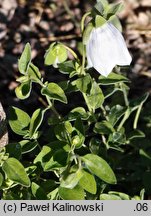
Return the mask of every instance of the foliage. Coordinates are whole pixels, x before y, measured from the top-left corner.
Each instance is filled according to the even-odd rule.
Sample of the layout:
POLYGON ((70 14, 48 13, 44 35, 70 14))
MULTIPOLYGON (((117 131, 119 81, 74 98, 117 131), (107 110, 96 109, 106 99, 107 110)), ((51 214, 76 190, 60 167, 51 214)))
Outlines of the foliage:
POLYGON ((151 145, 146 143, 142 145, 146 140, 145 135, 138 126, 138 121, 143 104, 148 99, 148 94, 141 96, 137 99, 130 100, 128 96, 129 90, 129 80, 125 76, 120 74, 120 67, 115 67, 113 72, 107 77, 99 76, 86 68, 85 57, 85 44, 94 25, 100 26, 108 20, 113 21, 114 25, 119 27, 119 21, 115 13, 121 10, 121 4, 109 4, 105 1, 98 0, 95 8, 84 16, 81 23, 81 28, 83 37, 82 54, 82 58, 77 56, 75 52, 65 45, 60 43, 53 43, 46 52, 44 62, 49 67, 57 67, 59 72, 63 74, 67 79, 64 84, 44 81, 40 72, 36 65, 32 64, 31 53, 31 48, 29 43, 27 43, 19 60, 18 65, 20 76, 17 80, 20 84, 16 89, 16 95, 19 99, 24 100, 29 97, 34 87, 33 82, 41 88, 40 95, 48 103, 47 107, 36 109, 30 117, 25 111, 15 107, 10 108, 9 124, 12 130, 20 136, 20 141, 16 143, 10 143, 0 151, 0 185, 2 193, 2 199, 101 199, 126 200, 133 199, 144 199, 144 187, 149 194, 151 192, 151 188, 149 184, 151 163, 151 156, 147 149, 151 145), (59 113, 56 109, 56 104, 64 104, 68 107, 68 98, 70 94, 76 95, 80 93, 83 97, 83 106, 74 106, 67 114, 59 113), (91 21, 85 26, 85 20, 87 16, 91 16, 91 21), (73 56, 72 60, 67 59, 69 51, 73 56), (45 123, 46 127, 42 127, 45 123))

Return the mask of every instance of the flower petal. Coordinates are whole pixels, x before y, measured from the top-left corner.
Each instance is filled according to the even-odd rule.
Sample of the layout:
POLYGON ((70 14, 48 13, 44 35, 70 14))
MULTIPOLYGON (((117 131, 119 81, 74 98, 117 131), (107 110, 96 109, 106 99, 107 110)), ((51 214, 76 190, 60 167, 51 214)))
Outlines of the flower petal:
POLYGON ((111 23, 107 23, 105 24, 99 28, 94 28, 91 32, 89 40, 86 46, 86 50, 88 63, 88 67, 92 67, 93 66, 98 72, 104 76, 108 76, 108 75, 116 65, 129 65, 131 61, 131 57, 128 51, 123 37, 119 31, 119 30, 114 27, 111 23))
POLYGON ((109 28, 112 33, 112 35, 114 42, 114 46, 116 50, 116 64, 119 65, 130 65, 131 61, 132 61, 132 57, 130 55, 128 50, 124 39, 122 35, 119 30, 110 23, 108 23, 109 28))

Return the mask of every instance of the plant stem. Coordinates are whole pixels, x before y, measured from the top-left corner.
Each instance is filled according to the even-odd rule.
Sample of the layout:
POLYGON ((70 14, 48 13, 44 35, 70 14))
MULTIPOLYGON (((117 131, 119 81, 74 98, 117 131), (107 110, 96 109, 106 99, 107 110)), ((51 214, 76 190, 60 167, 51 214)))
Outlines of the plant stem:
POLYGON ((120 130, 125 122, 129 117, 130 113, 129 109, 127 109, 121 122, 117 129, 117 131, 121 131, 120 130))
POLYGON ((133 128, 136 129, 137 127, 138 121, 140 114, 143 104, 140 104, 140 105, 136 113, 136 115, 134 121, 133 128))
POLYGON ((61 119, 61 117, 53 105, 48 96, 46 96, 46 98, 50 108, 54 113, 57 117, 59 119, 61 119))
MULTIPOLYGON (((55 108, 52 103, 48 96, 46 96, 47 104, 48 102, 49 107, 57 117, 59 119, 61 119, 61 116, 60 115, 55 108)), ((43 83, 40 79, 39 82, 40 86, 44 88, 45 87, 47 86, 44 84, 43 83)))
POLYGON ((81 21, 81 31, 83 35, 84 27, 84 23, 87 16, 91 14, 91 12, 88 12, 84 14, 81 21))
POLYGON ((128 108, 129 104, 129 103, 126 90, 123 86, 123 83, 120 83, 120 86, 123 93, 125 104, 128 108))
POLYGON ((85 65, 86 55, 85 50, 85 46, 83 43, 82 48, 82 64, 81 71, 81 75, 85 75, 86 74, 85 71, 85 65))
POLYGON ((109 149, 109 146, 107 142, 106 143, 106 139, 104 135, 102 135, 102 141, 106 147, 106 149, 109 149))
POLYGON ((109 121, 109 119, 107 115, 107 113, 103 105, 101 107, 103 113, 106 120, 109 121))
POLYGON ((72 54, 75 59, 79 60, 77 55, 72 49, 67 46, 63 44, 64 47, 72 54))

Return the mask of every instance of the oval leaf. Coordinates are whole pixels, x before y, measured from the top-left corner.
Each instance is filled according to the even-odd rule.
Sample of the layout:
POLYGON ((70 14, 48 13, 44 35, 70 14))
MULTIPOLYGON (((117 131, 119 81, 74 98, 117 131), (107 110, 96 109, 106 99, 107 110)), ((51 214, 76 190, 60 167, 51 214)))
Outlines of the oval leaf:
POLYGON ((79 182, 79 185, 85 190, 92 194, 96 194, 96 192, 97 188, 95 179, 93 175, 83 170, 82 171, 83 175, 79 182))
POLYGON ((111 85, 121 82, 129 82, 129 80, 125 77, 122 75, 118 74, 111 72, 113 73, 111 73, 107 76, 109 77, 99 76, 99 79, 98 83, 102 85, 111 85))
POLYGON ((35 82, 38 82, 41 78, 41 74, 38 68, 38 66, 37 68, 34 64, 30 63, 28 70, 28 75, 29 79, 35 82))
POLYGON ((97 176, 104 181, 110 184, 116 184, 116 178, 114 173, 111 168, 105 160, 98 156, 93 154, 88 154, 80 158, 85 162, 86 167, 95 175, 97 176))
POLYGON ((61 149, 57 150, 57 151, 53 153, 53 151, 52 154, 53 154, 52 157, 50 155, 48 162, 46 162, 44 167, 44 171, 57 170, 62 167, 65 167, 67 164, 66 163, 68 155, 67 152, 66 152, 62 149, 61 149))
POLYGON ((45 59, 45 65, 52 65, 52 63, 55 67, 57 63, 61 63, 65 61, 67 59, 68 55, 67 56, 67 51, 63 44, 58 43, 54 43, 52 44, 51 44, 49 48, 46 52, 45 57, 44 55, 45 59))
POLYGON ((66 178, 67 179, 64 179, 62 180, 60 185, 61 187, 73 189, 78 183, 81 178, 82 178, 83 174, 82 170, 78 170, 77 172, 69 174, 66 178))
POLYGON ((0 172, 0 188, 3 183, 4 178, 2 174, 0 172))
POLYGON ((13 158, 8 158, 3 164, 2 168, 6 175, 7 175, 8 179, 9 179, 22 185, 28 187, 30 186, 30 179, 28 177, 26 171, 25 173, 25 168, 23 166, 17 159, 13 158))
POLYGON ((26 135, 28 131, 28 129, 27 131, 30 122, 30 118, 28 114, 20 109, 15 107, 11 107, 10 110, 9 120, 9 124, 12 130, 17 134, 22 135, 26 135))
POLYGON ((87 75, 81 78, 77 78, 79 79, 73 81, 72 84, 73 86, 76 85, 77 89, 84 93, 85 93, 89 94, 90 92, 91 87, 92 79, 88 73, 87 75))
POLYGON ((87 120, 89 116, 89 115, 83 107, 77 107, 70 111, 69 115, 68 113, 68 118, 71 120, 75 120, 79 117, 84 120, 87 120))
POLYGON ((85 196, 83 188, 78 185, 72 189, 65 188, 61 187, 59 187, 59 193, 60 197, 64 200, 84 200, 84 194, 85 196))
POLYGON ((19 70, 21 74, 26 74, 29 64, 31 60, 31 48, 29 43, 28 42, 25 46, 25 47, 19 60, 18 63, 19 70))
POLYGON ((116 3, 110 4, 110 8, 109 6, 107 11, 106 9, 106 13, 110 15, 111 17, 111 15, 115 15, 117 13, 121 12, 124 8, 124 7, 123 3, 119 2, 120 3, 116 3))
POLYGON ((110 122, 106 121, 101 121, 103 122, 98 122, 96 123, 93 131, 96 133, 101 134, 109 134, 114 132, 115 131, 113 127, 110 122))
POLYGON ((41 92, 42 94, 47 96, 51 99, 60 101, 64 103, 67 103, 67 99, 65 94, 63 90, 60 86, 55 83, 49 83, 46 87, 42 88, 41 92))
POLYGON ((32 182, 31 187, 32 193, 37 200, 47 200, 47 197, 44 190, 37 184, 34 182, 32 182))
POLYGON ((34 136, 35 132, 36 133, 42 122, 44 114, 46 110, 41 110, 40 108, 36 110, 33 114, 31 118, 29 130, 29 135, 30 137, 34 136))
POLYGON ((91 111, 92 110, 95 111, 95 109, 100 108, 104 101, 104 96, 102 91, 98 84, 94 81, 93 80, 92 86, 90 92, 90 94, 87 94, 85 98, 87 105, 91 111))
POLYGON ((43 168, 48 161, 49 161, 52 156, 52 151, 50 147, 48 146, 46 146, 44 145, 41 150, 39 154, 38 154, 34 160, 34 162, 32 163, 37 164, 41 164, 41 165, 43 168))
POLYGON ((31 88, 31 82, 29 81, 22 83, 15 89, 16 96, 20 99, 23 100, 29 97, 30 96, 31 88))
POLYGON ((37 140, 32 141, 30 140, 23 140, 21 141, 20 142, 20 143, 22 154, 28 153, 34 150, 38 145, 38 144, 37 140))
POLYGON ((100 196, 100 200, 122 200, 119 196, 112 194, 101 194, 100 196))

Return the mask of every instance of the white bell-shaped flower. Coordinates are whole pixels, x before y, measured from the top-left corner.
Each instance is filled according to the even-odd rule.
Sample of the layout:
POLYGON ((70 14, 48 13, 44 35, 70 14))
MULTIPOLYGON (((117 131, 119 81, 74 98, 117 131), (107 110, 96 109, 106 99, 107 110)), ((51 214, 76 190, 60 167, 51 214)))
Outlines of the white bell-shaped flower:
POLYGON ((86 51, 88 64, 87 68, 93 67, 102 75, 107 77, 112 70, 116 65, 122 66, 126 65, 130 65, 132 59, 126 46, 125 40, 119 30, 110 23, 106 22, 103 26, 97 28, 93 28, 93 30, 91 31, 89 39, 86 45, 86 51))

